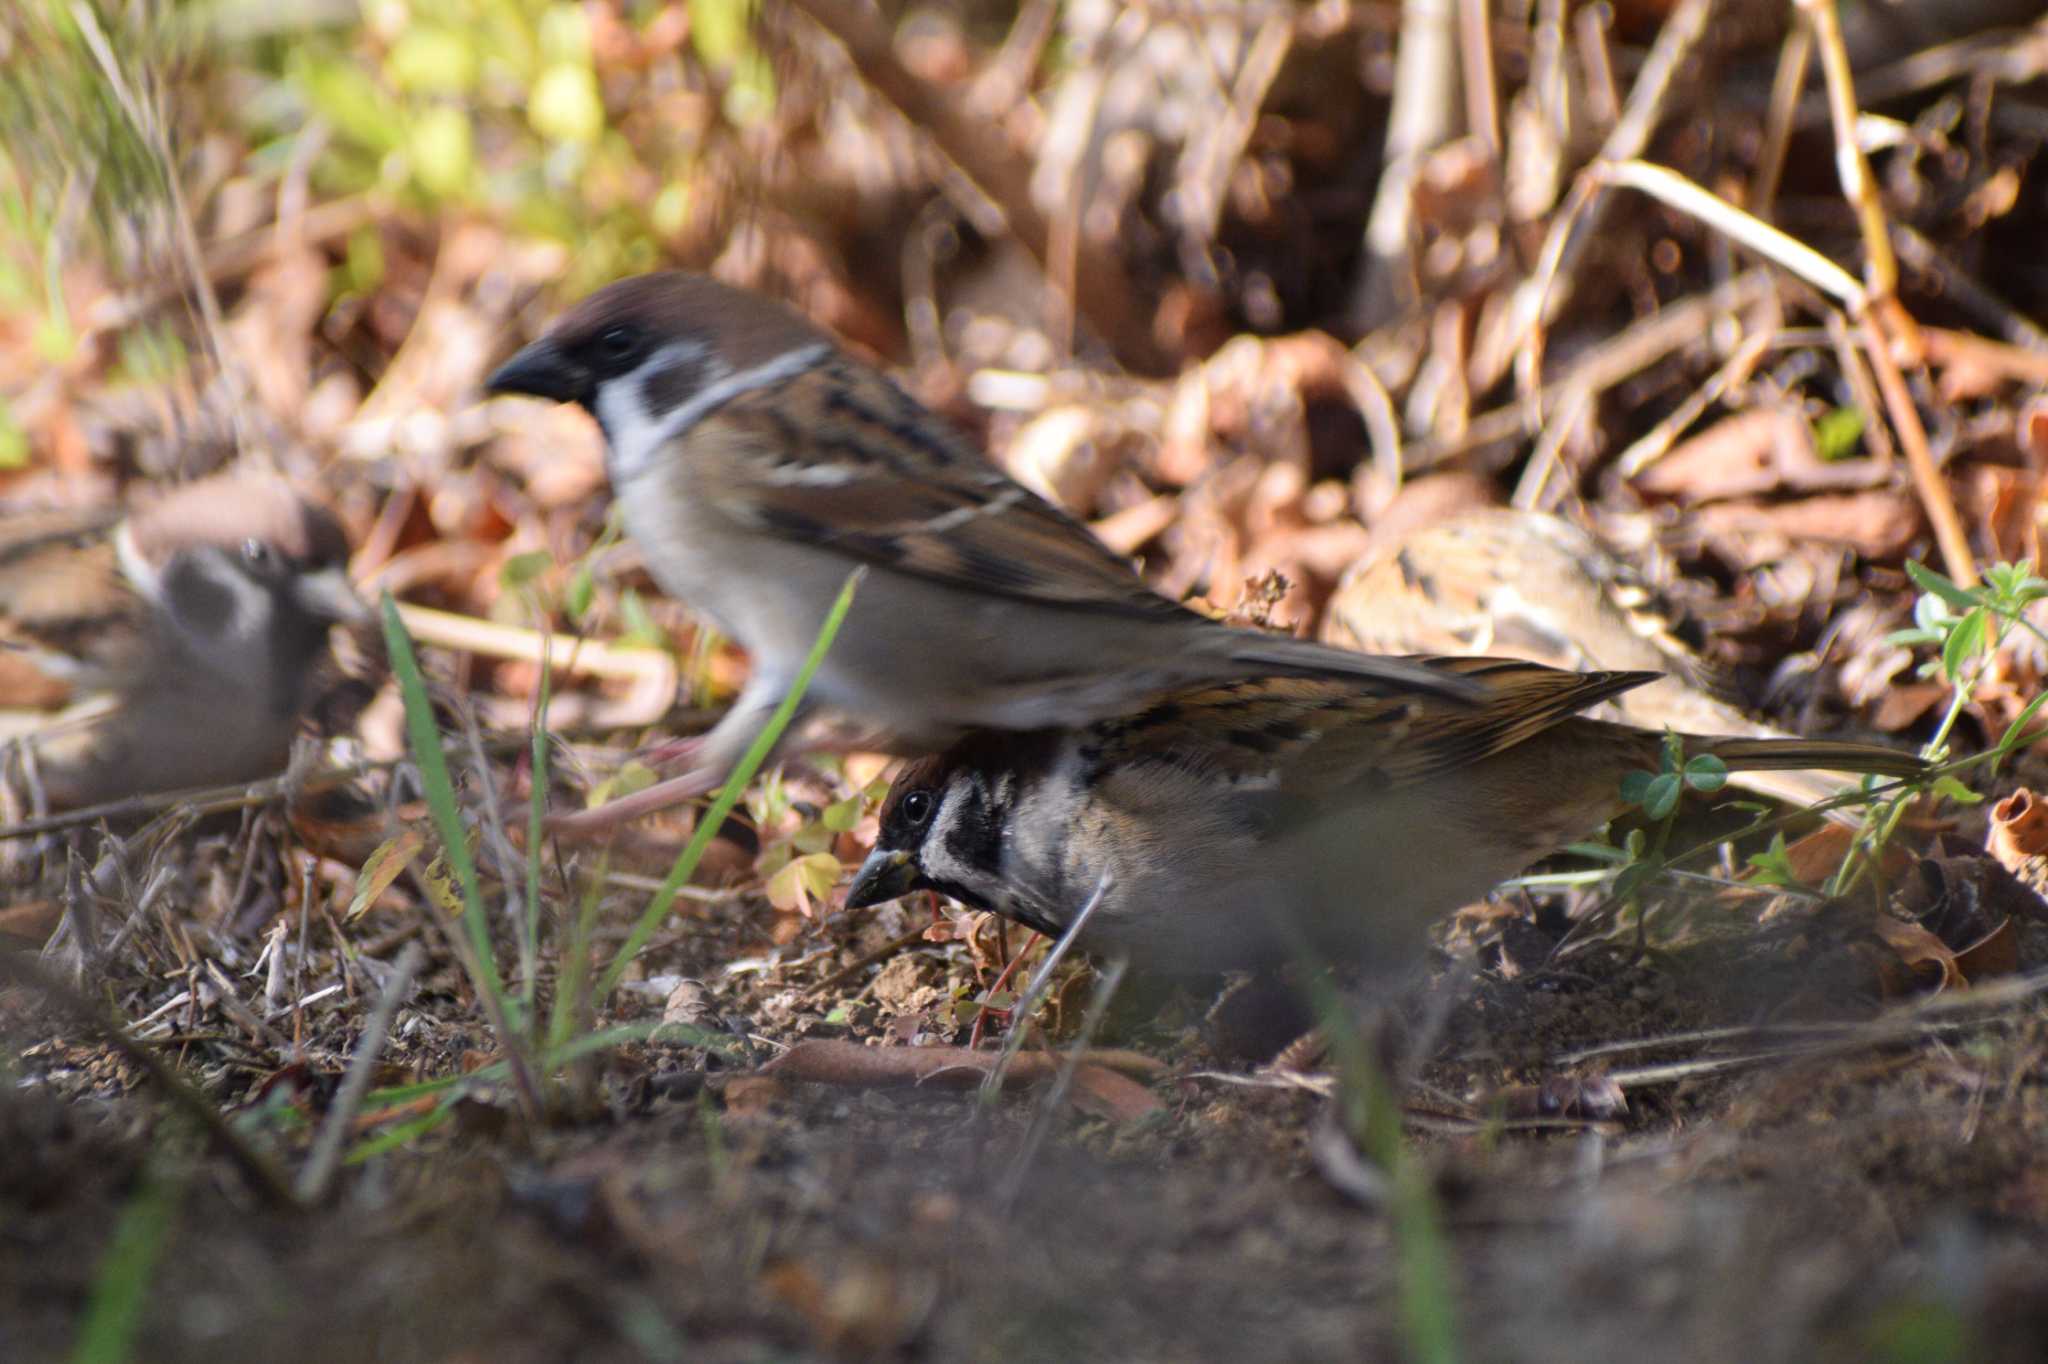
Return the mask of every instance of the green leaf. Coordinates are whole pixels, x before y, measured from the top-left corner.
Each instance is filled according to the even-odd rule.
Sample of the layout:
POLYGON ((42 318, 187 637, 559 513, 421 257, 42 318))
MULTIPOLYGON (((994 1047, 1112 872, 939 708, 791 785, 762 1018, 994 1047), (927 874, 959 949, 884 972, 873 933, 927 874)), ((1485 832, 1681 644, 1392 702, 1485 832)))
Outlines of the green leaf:
POLYGON ((1848 458, 1854 454, 1868 421, 1862 409, 1851 407, 1837 407, 1824 414, 1811 425, 1816 452, 1822 460, 1832 462, 1848 458))
POLYGON ((83 1362, 124 1361, 137 1356, 135 1348, 157 1286, 157 1268, 172 1238, 178 1211, 188 1186, 189 1174, 159 1148, 143 1162, 141 1172, 119 1213, 107 1249, 102 1253, 87 1299, 70 1359, 83 1362))
POLYGON ((2044 692, 2031 699, 2000 738, 1996 747, 2002 751, 2014 746, 2025 732, 2028 725, 2048 701, 2048 692, 2044 692))
POLYGON ((466 110, 453 105, 437 104, 424 110, 414 122, 408 140, 414 178, 421 188, 437 198, 457 197, 467 189, 473 166, 472 130, 466 110))
POLYGON ((553 143, 587 144, 595 141, 605 126, 604 111, 594 72, 588 66, 557 63, 544 70, 534 84, 528 104, 528 118, 534 129, 553 143))
POLYGON ((1626 899, 1633 897, 1654 880, 1660 870, 1656 865, 1648 863, 1634 863, 1622 869, 1616 876, 1613 885, 1613 893, 1617 898, 1626 899))
POLYGON ((1692 789, 1705 794, 1720 790, 1727 783, 1729 772, 1726 763, 1714 755, 1700 754, 1688 760, 1684 769, 1684 783, 1692 789))
POLYGON ((0 470, 14 470, 26 467, 28 462, 29 446, 27 435, 16 420, 4 399, 0 399, 0 470))
POLYGON ((1989 617, 1989 612, 1978 606, 1962 616, 1952 630, 1942 648, 1942 666, 1944 672, 1952 682, 1961 681, 1968 662, 1986 645, 1989 617))
POLYGON ((812 853, 791 861, 767 882, 765 892, 772 905, 783 911, 795 910, 808 916, 813 902, 826 896, 837 882, 843 869, 837 859, 828 853, 812 853))
POLYGON ((1642 804, 1646 815, 1652 820, 1661 820, 1667 817, 1675 810, 1683 788, 1682 780, 1678 773, 1667 772, 1658 775, 1649 784, 1642 804))
POLYGON ((571 622, 581 622, 589 611, 594 601, 595 585, 594 574, 587 562, 578 565, 570 581, 564 600, 564 608, 571 622))
POLYGON ((456 95, 467 92, 475 81, 476 65, 473 47, 462 35, 447 29, 414 23, 401 33, 384 62, 386 75, 400 89, 432 94, 456 95))
POLYGON ((851 830, 858 821, 863 807, 863 801, 860 795, 856 795, 828 805, 821 814, 821 823, 834 833, 843 833, 851 830))
POLYGON ((553 557, 547 550, 536 550, 512 556, 501 567, 499 578, 500 586, 508 590, 516 590, 539 578, 553 566, 553 557))
POLYGON ((1639 806, 1645 805, 1651 784, 1655 779, 1655 774, 1639 770, 1626 773, 1622 779, 1620 790, 1621 797, 1628 805, 1639 806))
POLYGON ((1944 775, 1935 779, 1930 788, 1935 794, 1963 805, 1974 805, 1980 803, 1985 799, 1983 795, 1968 788, 1955 775, 1944 775))
POLYGON ((357 874, 354 895, 343 917, 344 922, 355 918, 369 908, 386 889, 411 865, 423 848, 423 839, 415 832, 407 828, 374 849, 357 874))
POLYGON ((667 636, 654 620, 638 592, 629 588, 622 593, 620 599, 620 614, 625 627, 620 642, 644 647, 663 648, 668 644, 667 636))
POLYGON ((1768 850, 1750 856, 1747 861, 1753 872, 1751 880, 1758 883, 1790 887, 1798 884, 1791 864, 1784 833, 1775 832, 1768 850))
POLYGON ((1958 610, 1969 610, 1979 605, 1978 595, 1959 585, 1944 575, 1916 561, 1907 561, 1904 566, 1909 577, 1922 591, 1931 593, 1958 610))
POLYGON ((393 115, 397 105, 373 79, 349 60, 331 58, 309 58, 295 61, 293 83, 314 111, 323 117, 347 139, 380 155, 397 149, 406 138, 403 122, 393 115))

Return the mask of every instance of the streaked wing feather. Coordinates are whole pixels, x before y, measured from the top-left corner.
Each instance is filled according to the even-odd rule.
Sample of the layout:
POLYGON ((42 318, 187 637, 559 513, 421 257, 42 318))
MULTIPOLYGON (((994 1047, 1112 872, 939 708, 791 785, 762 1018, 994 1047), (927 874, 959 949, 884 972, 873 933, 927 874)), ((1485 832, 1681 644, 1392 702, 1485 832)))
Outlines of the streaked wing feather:
POLYGON ((1417 657, 1410 660, 1449 672, 1479 687, 1478 699, 1469 706, 1426 695, 1385 696, 1362 688, 1353 678, 1265 677, 1176 694, 1132 715, 1100 727, 1103 768, 1152 762, 1198 772, 1227 775, 1250 801, 1290 806, 1411 785, 1502 751, 1598 702, 1657 677, 1650 672, 1573 673, 1519 660, 1417 657))
POLYGON ((741 395, 695 433, 698 492, 734 522, 950 586, 1079 608, 1157 618, 1178 615, 1181 609, 1147 588, 1126 563, 1102 545, 1080 523, 1015 484, 887 381, 860 366, 846 365, 811 372, 775 389, 741 395), (819 470, 850 470, 846 482, 819 476, 819 470))

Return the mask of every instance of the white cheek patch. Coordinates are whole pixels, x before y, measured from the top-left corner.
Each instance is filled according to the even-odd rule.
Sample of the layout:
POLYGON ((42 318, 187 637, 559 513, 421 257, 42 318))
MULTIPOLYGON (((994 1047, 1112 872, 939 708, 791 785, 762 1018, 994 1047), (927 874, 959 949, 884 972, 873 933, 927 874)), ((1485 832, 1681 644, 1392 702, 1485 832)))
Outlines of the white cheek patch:
POLYGON ((646 393, 652 381, 669 370, 684 365, 702 363, 713 376, 722 369, 703 342, 685 341, 667 344, 632 372, 606 381, 600 387, 593 407, 606 436, 614 478, 630 478, 656 463, 658 449, 670 434, 669 424, 675 413, 655 411, 646 393))
POLYGON ((161 604, 163 600, 163 585, 161 576, 140 552, 134 541, 132 528, 125 520, 116 530, 113 540, 118 566, 123 577, 139 596, 152 603, 161 604))
POLYGON ((704 417, 743 393, 778 384, 816 367, 832 355, 830 346, 824 343, 798 348, 752 368, 735 372, 711 355, 702 342, 684 341, 664 346, 632 373, 602 385, 595 406, 610 447, 612 475, 623 482, 645 472, 658 462, 661 447, 689 430, 704 417), (674 366, 701 362, 708 378, 683 404, 665 411, 655 411, 646 396, 649 382, 674 366))

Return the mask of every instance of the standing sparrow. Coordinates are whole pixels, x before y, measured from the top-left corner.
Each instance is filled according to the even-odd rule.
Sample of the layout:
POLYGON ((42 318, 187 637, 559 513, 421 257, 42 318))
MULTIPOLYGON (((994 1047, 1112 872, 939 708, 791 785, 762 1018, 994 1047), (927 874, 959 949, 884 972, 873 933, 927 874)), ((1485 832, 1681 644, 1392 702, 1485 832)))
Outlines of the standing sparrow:
MULTIPOLYGON (((1658 670, 1666 675, 1612 699, 1611 717, 1649 728, 1785 739, 1794 736, 1753 719, 1721 696, 1726 688, 1673 633, 1635 571, 1582 529, 1553 515, 1486 507, 1419 527, 1370 552, 1346 573, 1328 608, 1322 637, 1331 644, 1379 652, 1509 656, 1576 670, 1658 670)), ((1837 793, 1848 778, 1818 771, 1754 770, 1735 774, 1737 785, 1800 806, 1818 803, 1837 793)))
MULTIPOLYGON (((856 909, 926 887, 1049 933, 1060 933, 1106 877, 1106 892, 1081 941, 1169 972, 1259 968, 1305 954, 1384 967, 1420 950, 1429 918, 1463 904, 1623 810, 1622 777, 1659 767, 1664 735, 1574 714, 1654 679, 1644 672, 1573 673, 1515 660, 1464 658, 1431 663, 1482 688, 1477 705, 1448 705, 1429 693, 1384 696, 1337 677, 1258 678, 1181 691, 1134 713, 1071 729, 974 734, 943 755, 914 762, 898 777, 882 810, 880 836, 847 895, 856 909)), ((1824 765, 1894 775, 1916 774, 1923 766, 1911 753, 1841 742, 1686 736, 1686 754, 1715 754, 1733 770, 1824 765)))
POLYGON ((44 709, 93 697, 96 703, 57 717, 41 714, 28 738, 48 793, 57 805, 95 804, 146 792, 251 780, 282 770, 334 622, 359 618, 365 609, 346 578, 347 541, 337 520, 277 478, 229 474, 186 485, 121 518, 114 510, 30 514, 0 525, 0 703, 44 709))
POLYGON ((1216 624, 1157 595, 1081 525, 1006 476, 935 414, 782 305, 685 273, 633 277, 596 292, 490 376, 488 389, 581 403, 603 427, 614 494, 656 580, 751 652, 754 672, 733 709, 704 739, 693 774, 592 813, 621 819, 710 788, 747 749, 786 690, 852 568, 870 572, 806 699, 876 731, 879 747, 931 752, 976 727, 1015 730, 1088 723, 1170 688, 1242 676, 1308 671, 1351 675, 1364 695, 1460 697, 1462 681, 1397 659, 1369 657, 1216 624))

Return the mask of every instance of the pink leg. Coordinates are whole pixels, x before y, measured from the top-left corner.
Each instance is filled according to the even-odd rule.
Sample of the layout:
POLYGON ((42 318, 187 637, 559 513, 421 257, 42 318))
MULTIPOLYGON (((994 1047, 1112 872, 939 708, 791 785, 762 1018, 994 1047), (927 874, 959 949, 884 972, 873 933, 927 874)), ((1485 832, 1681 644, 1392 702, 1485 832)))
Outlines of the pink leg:
POLYGON ((703 747, 704 736, 698 735, 666 741, 649 746, 634 756, 651 767, 661 768, 674 766, 694 760, 703 747))
POLYGON ((611 831, 622 824, 660 810, 666 809, 709 793, 723 785, 722 774, 699 770, 661 782, 630 795, 591 809, 548 815, 543 823, 547 834, 585 837, 611 831))

